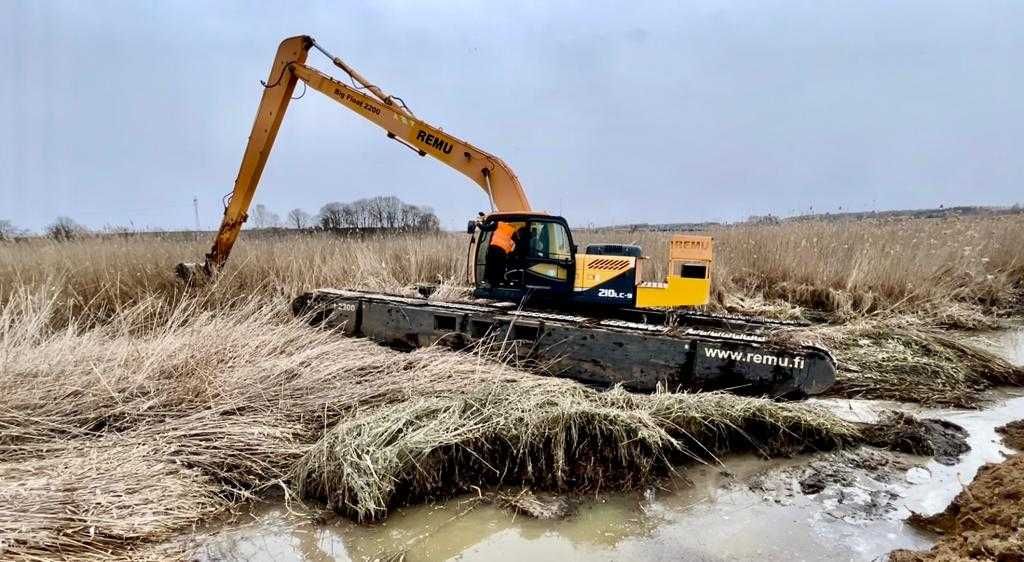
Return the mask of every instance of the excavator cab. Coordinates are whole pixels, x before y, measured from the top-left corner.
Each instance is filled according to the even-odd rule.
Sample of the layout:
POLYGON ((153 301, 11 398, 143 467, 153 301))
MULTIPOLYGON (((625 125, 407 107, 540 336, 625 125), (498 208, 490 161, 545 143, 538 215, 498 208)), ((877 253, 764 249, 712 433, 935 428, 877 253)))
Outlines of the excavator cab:
POLYGON ((518 301, 529 294, 531 300, 542 301, 563 298, 573 293, 573 281, 575 273, 574 246, 569 228, 564 218, 535 213, 494 213, 472 223, 475 235, 472 253, 471 272, 478 297, 518 301))
POLYGON ((711 237, 689 234, 674 235, 669 242, 668 276, 664 282, 643 282, 640 265, 647 259, 639 246, 615 244, 590 244, 581 254, 573 241, 571 232, 565 218, 539 213, 512 212, 484 215, 469 224, 468 232, 472 234, 469 269, 470 282, 475 286, 474 297, 565 308, 619 310, 669 308, 706 305, 710 297, 711 237))

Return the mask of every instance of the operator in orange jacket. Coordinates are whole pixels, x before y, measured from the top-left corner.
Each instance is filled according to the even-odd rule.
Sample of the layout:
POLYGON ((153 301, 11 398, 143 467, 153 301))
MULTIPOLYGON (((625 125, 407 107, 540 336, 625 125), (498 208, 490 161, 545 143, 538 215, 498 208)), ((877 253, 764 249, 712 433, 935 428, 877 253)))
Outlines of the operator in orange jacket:
POLYGON ((505 281, 504 277, 506 269, 508 258, 514 251, 516 244, 514 237, 517 231, 517 224, 509 222, 499 222, 490 239, 487 252, 487 266, 486 277, 491 286, 497 286, 505 281))

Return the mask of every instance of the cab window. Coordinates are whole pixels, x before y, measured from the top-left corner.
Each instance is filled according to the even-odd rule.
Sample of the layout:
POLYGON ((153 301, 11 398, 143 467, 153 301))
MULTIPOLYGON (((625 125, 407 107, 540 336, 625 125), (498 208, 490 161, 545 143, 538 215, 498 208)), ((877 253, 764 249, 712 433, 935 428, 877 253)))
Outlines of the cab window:
POLYGON ((529 257, 568 262, 572 260, 572 249, 565 226, 556 222, 530 222, 529 257))

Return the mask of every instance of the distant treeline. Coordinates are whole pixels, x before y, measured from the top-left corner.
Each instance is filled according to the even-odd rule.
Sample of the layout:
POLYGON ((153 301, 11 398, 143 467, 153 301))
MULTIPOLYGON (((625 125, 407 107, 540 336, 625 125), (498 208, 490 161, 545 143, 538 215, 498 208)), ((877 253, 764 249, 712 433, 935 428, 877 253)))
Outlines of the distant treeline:
MULTIPOLYGON (((430 207, 407 204, 392 196, 379 196, 346 203, 334 202, 323 205, 318 214, 312 215, 300 209, 291 210, 284 220, 261 204, 254 205, 243 232, 248 236, 276 235, 300 232, 307 233, 328 232, 342 236, 371 236, 394 233, 440 232, 440 222, 430 207)), ((854 221, 872 219, 922 218, 944 218, 960 216, 992 216, 1024 214, 1021 204, 1008 207, 974 206, 941 207, 929 209, 823 213, 806 214, 789 217, 770 215, 753 216, 736 223, 706 222, 656 223, 637 223, 595 227, 588 229, 595 231, 624 230, 660 232, 699 231, 730 226, 756 224, 777 224, 816 221, 854 221)), ((174 237, 212 236, 215 230, 168 230, 119 226, 107 226, 97 230, 90 230, 68 217, 61 216, 45 227, 42 235, 53 240, 70 240, 86 236, 123 236, 156 235, 174 237)), ((0 241, 22 240, 36 237, 33 233, 17 227, 10 220, 0 219, 0 241)))
POLYGON ((261 204, 253 206, 246 225, 249 229, 276 229, 285 228, 299 230, 317 230, 337 232, 370 232, 380 230, 414 232, 426 232, 439 230, 440 222, 430 207, 408 204, 393 196, 376 196, 347 203, 339 202, 331 202, 324 205, 315 216, 297 208, 288 212, 284 220, 261 204))
MULTIPOLYGON (((1024 209, 1019 204, 1010 207, 968 206, 944 207, 928 209, 825 213, 802 214, 790 217, 781 217, 773 215, 764 215, 752 216, 745 220, 731 225, 768 224, 814 221, 850 221, 885 218, 945 218, 957 216, 991 216, 1024 214, 1024 209)), ((598 227, 594 229, 598 231, 607 230, 678 231, 699 231, 728 225, 720 222, 698 222, 694 223, 637 223, 598 227)))
POLYGON ((360 199, 350 203, 331 202, 323 206, 318 215, 318 225, 322 230, 337 231, 395 230, 425 232, 437 231, 441 228, 439 220, 430 207, 408 204, 393 196, 379 196, 366 199, 360 199))
MULTIPOLYGON (((435 232, 440 231, 440 221, 430 207, 408 204, 393 196, 378 196, 354 201, 350 203, 334 202, 324 204, 316 216, 297 208, 289 211, 283 220, 264 205, 256 204, 251 208, 243 231, 250 235, 258 233, 309 232, 328 232, 345 236, 370 236, 384 233, 435 232)), ((94 231, 66 216, 59 216, 43 230, 42 235, 53 240, 64 241, 91 236, 114 236, 129 237, 142 235, 193 236, 201 232, 196 230, 176 231, 130 226, 107 226, 94 231)), ((33 233, 15 226, 11 220, 0 219, 0 241, 27 239, 35 237, 33 233)))
MULTIPOLYGON (((1019 204, 1010 207, 968 206, 943 207, 928 209, 849 212, 805 214, 787 218, 782 221, 796 222, 800 221, 859 220, 878 218, 945 218, 954 216, 997 215, 1012 215, 1024 213, 1024 209, 1019 204)), ((756 221, 764 217, 751 217, 751 221, 756 221)))

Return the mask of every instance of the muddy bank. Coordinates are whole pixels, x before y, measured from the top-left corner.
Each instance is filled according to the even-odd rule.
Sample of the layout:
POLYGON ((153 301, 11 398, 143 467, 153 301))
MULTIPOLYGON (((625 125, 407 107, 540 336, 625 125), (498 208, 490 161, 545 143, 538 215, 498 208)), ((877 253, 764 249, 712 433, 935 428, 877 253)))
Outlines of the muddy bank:
MULTIPOLYGON (((767 459, 756 453, 723 456, 708 464, 688 464, 685 470, 641 492, 628 493, 606 488, 598 494, 571 495, 565 499, 573 509, 569 517, 542 520, 499 504, 495 494, 473 492, 450 500, 399 508, 384 521, 370 525, 357 523, 318 508, 316 517, 289 514, 283 506, 266 505, 201 539, 200 560, 300 561, 389 559, 403 555, 408 562, 548 560, 591 562, 595 560, 694 560, 717 562, 744 560, 883 560, 893 549, 926 550, 935 543, 936 535, 905 523, 910 514, 942 511, 983 464, 1003 460, 1003 448, 995 428, 1017 418, 1024 409, 1024 392, 1007 390, 986 397, 987 409, 932 409, 916 405, 857 400, 819 400, 813 402, 858 424, 878 422, 892 410, 907 412, 921 420, 936 419, 951 421, 967 430, 969 448, 953 466, 937 462, 935 453, 924 457, 869 446, 767 459)), ((564 505, 548 492, 532 489, 544 508, 564 505)), ((500 489, 511 499, 522 493, 522 487, 500 489)))
POLYGON ((998 428, 997 431, 1002 437, 1005 444, 1010 447, 1020 452, 1024 452, 1024 420, 1019 420, 1005 425, 998 428))
POLYGON ((894 451, 921 456, 933 456, 938 463, 950 466, 956 464, 959 456, 970 449, 966 439, 968 434, 961 426, 949 421, 938 419, 920 419, 903 412, 889 411, 883 413, 878 423, 867 426, 862 432, 866 444, 894 451))
MULTIPOLYGON (((928 551, 896 550, 889 557, 894 562, 939 562, 969 560, 993 560, 999 562, 1015 562, 1024 560, 1024 455, 1016 454, 1002 463, 984 465, 979 471, 974 481, 962 491, 944 511, 931 516, 913 515, 907 521, 920 529, 942 533, 941 541, 928 551)), ((1024 419, 1006 425, 998 429, 1006 444, 1019 450, 1024 446, 1024 419)))
POLYGON ((932 476, 921 461, 921 457, 930 457, 938 464, 949 467, 956 465, 963 454, 971 450, 968 440, 968 432, 961 426, 946 420, 915 417, 906 413, 888 410, 880 412, 878 421, 864 426, 861 431, 864 446, 820 454, 811 461, 782 470, 770 469, 755 476, 748 484, 750 490, 763 495, 765 500, 784 505, 793 503, 797 495, 818 496, 826 515, 849 523, 861 523, 884 518, 899 511, 903 496, 899 483, 926 483, 932 476))

